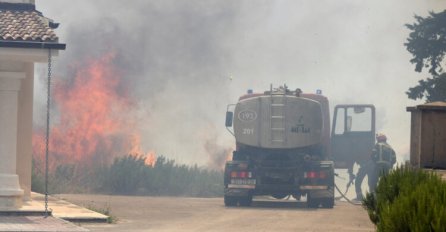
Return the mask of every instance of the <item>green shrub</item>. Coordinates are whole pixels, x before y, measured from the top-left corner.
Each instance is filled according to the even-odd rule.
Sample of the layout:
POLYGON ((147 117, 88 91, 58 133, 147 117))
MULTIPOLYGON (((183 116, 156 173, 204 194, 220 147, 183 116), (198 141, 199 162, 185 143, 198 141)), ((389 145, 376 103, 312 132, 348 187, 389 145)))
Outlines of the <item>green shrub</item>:
POLYGON ((431 178, 427 182, 421 183, 412 191, 398 197, 395 200, 391 206, 386 208, 383 208, 381 214, 381 221, 378 225, 378 231, 446 231, 446 185, 438 178, 431 178))
MULTIPOLYGON (((57 166, 49 173, 48 180, 48 189, 50 194, 61 193, 101 193, 135 195, 152 195, 204 197, 209 197, 222 196, 223 192, 223 172, 201 168, 196 165, 193 166, 181 165, 176 164, 174 160, 169 160, 163 156, 159 156, 156 161, 154 167, 146 165, 144 157, 137 157, 128 155, 116 158, 110 166, 84 166, 69 164, 62 164, 57 166)), ((38 165, 34 165, 32 177, 32 190, 37 192, 44 193, 45 187, 45 181, 43 169, 38 165)))
POLYGON ((377 225, 377 231, 446 231, 446 184, 434 173, 402 166, 394 170, 388 175, 381 177, 376 190, 375 194, 368 193, 364 199, 363 204, 367 210, 370 218, 373 223, 377 225))
POLYGON ((105 174, 107 178, 104 178, 104 185, 105 189, 111 192, 119 194, 131 194, 135 192, 142 184, 147 177, 149 167, 145 163, 145 158, 128 155, 120 158, 116 158, 113 163, 109 169, 105 174))
POLYGON ((92 204, 88 205, 87 204, 86 208, 93 211, 107 216, 107 223, 112 224, 113 224, 117 223, 118 219, 117 216, 113 215, 111 212, 111 208, 109 204, 107 204, 103 207, 97 207, 94 205, 90 205, 92 204))
POLYGON ((146 178, 144 187, 147 189, 149 195, 187 196, 200 197, 222 196, 223 192, 223 172, 204 169, 197 166, 177 165, 174 160, 170 160, 160 155, 157 159, 154 167, 149 170, 149 176, 146 178))

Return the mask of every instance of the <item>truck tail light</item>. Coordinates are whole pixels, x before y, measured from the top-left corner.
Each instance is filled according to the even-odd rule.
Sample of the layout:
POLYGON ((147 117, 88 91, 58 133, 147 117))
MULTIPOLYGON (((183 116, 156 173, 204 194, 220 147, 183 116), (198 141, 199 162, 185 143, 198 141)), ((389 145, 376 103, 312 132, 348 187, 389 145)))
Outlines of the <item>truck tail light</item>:
POLYGON ((327 178, 327 173, 324 171, 309 171, 304 173, 304 178, 313 179, 320 178, 318 179, 323 179, 327 178))
POLYGON ((232 171, 231 174, 231 178, 236 178, 237 176, 237 172, 236 171, 232 171))
POLYGON ((313 171, 309 171, 311 172, 305 172, 305 178, 307 178, 311 179, 316 178, 317 173, 313 171))
POLYGON ((239 175, 240 173, 240 178, 246 178, 247 176, 247 172, 240 172, 239 175))
POLYGON ((232 171, 230 175, 232 179, 233 178, 252 178, 252 172, 244 171, 232 171))

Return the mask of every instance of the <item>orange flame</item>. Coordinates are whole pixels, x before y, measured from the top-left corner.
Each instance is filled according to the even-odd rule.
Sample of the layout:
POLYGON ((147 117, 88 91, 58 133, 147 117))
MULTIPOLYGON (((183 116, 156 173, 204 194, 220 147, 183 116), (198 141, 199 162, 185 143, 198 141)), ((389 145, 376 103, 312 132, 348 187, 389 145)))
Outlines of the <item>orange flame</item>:
POLYGON ((154 151, 151 151, 147 153, 146 156, 145 160, 145 164, 149 166, 154 167, 156 163, 156 155, 154 151))
POLYGON ((145 164, 148 166, 154 167, 156 162, 156 155, 154 151, 150 151, 145 154, 146 155, 142 155, 140 154, 144 154, 140 146, 140 137, 136 135, 135 134, 132 138, 132 148, 129 153, 131 155, 137 157, 144 157, 145 161, 145 164))
MULTIPOLYGON (((75 162, 89 162, 93 161, 106 163, 115 157, 132 153, 143 154, 140 144, 140 137, 136 129, 136 121, 132 115, 133 103, 125 90, 119 70, 113 64, 115 53, 109 53, 96 60, 90 60, 84 66, 76 67, 74 79, 66 80, 59 79, 55 81, 54 96, 54 104, 57 108, 59 114, 52 118, 56 122, 51 125, 49 149, 53 160, 66 163, 75 162)), ((41 160, 44 156, 45 134, 40 130, 36 130, 33 139, 33 147, 35 156, 41 160)), ((152 160, 156 156, 153 154, 152 160)))

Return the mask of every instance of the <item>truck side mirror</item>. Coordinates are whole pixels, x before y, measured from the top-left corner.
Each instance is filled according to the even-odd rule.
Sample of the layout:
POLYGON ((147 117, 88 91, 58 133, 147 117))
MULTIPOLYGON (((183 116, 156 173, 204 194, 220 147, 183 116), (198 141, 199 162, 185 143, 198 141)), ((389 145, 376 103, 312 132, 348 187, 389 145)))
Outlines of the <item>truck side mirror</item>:
POLYGON ((227 111, 226 114, 226 121, 225 123, 226 127, 232 127, 233 119, 233 112, 227 111))

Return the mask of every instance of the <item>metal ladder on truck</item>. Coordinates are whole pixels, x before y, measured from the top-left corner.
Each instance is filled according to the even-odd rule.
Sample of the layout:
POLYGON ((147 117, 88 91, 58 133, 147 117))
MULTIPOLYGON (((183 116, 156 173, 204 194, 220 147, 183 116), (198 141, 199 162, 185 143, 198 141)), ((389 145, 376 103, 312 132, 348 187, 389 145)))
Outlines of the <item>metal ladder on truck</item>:
POLYGON ((287 90, 285 85, 283 89, 277 89, 277 91, 273 91, 271 84, 270 91, 270 124, 271 134, 270 132, 271 143, 277 145, 281 145, 286 144, 285 117, 285 108, 287 99, 286 94, 287 90))

